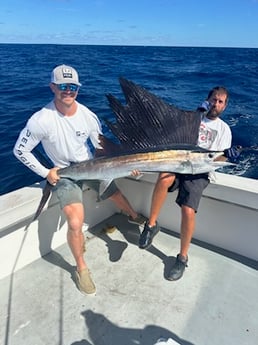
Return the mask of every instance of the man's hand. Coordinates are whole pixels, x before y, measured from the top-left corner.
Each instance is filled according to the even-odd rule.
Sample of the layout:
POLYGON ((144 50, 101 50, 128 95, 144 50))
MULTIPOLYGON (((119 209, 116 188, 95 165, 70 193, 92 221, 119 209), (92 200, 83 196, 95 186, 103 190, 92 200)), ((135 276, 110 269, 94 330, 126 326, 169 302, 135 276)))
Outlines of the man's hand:
POLYGON ((207 112, 211 109, 211 105, 207 100, 203 102, 202 102, 197 109, 197 111, 203 112, 207 112))
POLYGON ((131 173, 132 176, 136 177, 142 174, 141 173, 139 170, 133 170, 131 173))
POLYGON ((56 185, 56 184, 59 180, 60 178, 57 173, 58 167, 53 167, 55 168, 50 169, 48 174, 47 177, 47 181, 52 185, 56 185))
POLYGON ((131 176, 135 177, 137 181, 139 179, 144 175, 138 170, 134 170, 132 171, 131 172, 131 176))
POLYGON ((242 150, 242 146, 236 145, 237 146, 232 146, 231 148, 224 150, 224 154, 228 160, 229 161, 234 163, 240 155, 242 150))

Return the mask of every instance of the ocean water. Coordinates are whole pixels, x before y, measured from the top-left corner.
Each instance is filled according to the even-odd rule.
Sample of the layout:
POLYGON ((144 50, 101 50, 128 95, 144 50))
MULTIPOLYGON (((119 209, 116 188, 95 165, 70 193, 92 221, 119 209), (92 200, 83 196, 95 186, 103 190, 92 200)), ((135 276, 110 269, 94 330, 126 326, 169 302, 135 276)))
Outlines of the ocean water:
POLYGON ((52 99, 52 95, 49 88, 50 74, 55 66, 63 63, 74 66, 78 70, 82 84, 78 97, 78 101, 86 105, 102 119, 113 117, 105 95, 110 93, 123 100, 118 80, 120 75, 141 85, 166 101, 184 109, 193 110, 206 98, 209 89, 217 85, 222 85, 228 88, 230 93, 230 102, 222 118, 230 125, 233 135, 233 144, 245 147, 236 166, 224 169, 225 173, 244 176, 254 179, 258 179, 258 49, 219 48, 175 47, 115 46, 59 45, 32 45, 0 44, 0 54, 1 58, 0 67, 1 93, 0 122, 1 143, 0 158, 2 168, 0 172, 0 195, 4 194, 22 187, 30 185, 41 179, 22 164, 13 155, 12 150, 19 133, 29 117, 52 99))

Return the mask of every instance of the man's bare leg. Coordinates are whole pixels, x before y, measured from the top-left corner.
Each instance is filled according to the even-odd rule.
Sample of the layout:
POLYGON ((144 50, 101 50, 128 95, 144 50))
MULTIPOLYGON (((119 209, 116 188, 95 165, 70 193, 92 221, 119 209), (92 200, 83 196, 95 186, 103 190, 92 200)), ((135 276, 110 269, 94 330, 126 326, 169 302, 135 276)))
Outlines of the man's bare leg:
POLYGON ((122 194, 120 190, 117 190, 113 195, 108 198, 113 201, 117 207, 127 214, 133 220, 138 224, 143 224, 146 219, 146 218, 139 214, 134 210, 126 197, 122 194))
POLYGON ((144 249, 148 249, 151 245, 154 237, 156 236, 160 229, 157 222, 158 217, 161 209, 165 201, 167 194, 168 189, 173 183, 175 179, 175 175, 170 173, 160 173, 153 192, 149 220, 145 224, 144 229, 140 236, 139 241, 139 248, 144 249))
POLYGON ((187 266, 188 258, 188 251, 193 235, 195 228, 195 210, 187 206, 183 205, 181 207, 181 219, 180 242, 180 252, 177 256, 176 261, 169 274, 168 279, 171 280, 176 280, 180 279, 183 275, 184 271, 187 266))
POLYGON ((83 204, 79 203, 73 203, 75 204, 66 205, 63 210, 67 218, 68 225, 67 240, 70 248, 75 260, 77 268, 76 275, 77 284, 79 289, 82 293, 90 294, 95 292, 96 288, 92 280, 84 258, 84 236, 82 232, 82 228, 84 217, 84 211, 83 204))
POLYGON ((148 223, 150 227, 154 226, 156 223, 161 209, 166 199, 167 195, 168 188, 172 185, 175 179, 175 175, 170 173, 160 173, 158 178, 152 195, 152 199, 150 212, 149 221, 148 223))

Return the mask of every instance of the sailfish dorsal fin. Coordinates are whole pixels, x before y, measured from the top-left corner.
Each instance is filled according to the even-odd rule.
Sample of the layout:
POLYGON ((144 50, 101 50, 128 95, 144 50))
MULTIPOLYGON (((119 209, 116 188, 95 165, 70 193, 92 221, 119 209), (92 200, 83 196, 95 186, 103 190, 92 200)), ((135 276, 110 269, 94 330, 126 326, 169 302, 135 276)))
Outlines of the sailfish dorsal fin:
POLYGON ((146 149, 154 149, 158 147, 167 147, 185 145, 197 145, 199 129, 201 118, 199 112, 182 110, 171 104, 167 103, 160 98, 148 91, 144 88, 134 83, 123 78, 120 78, 119 81, 127 103, 124 105, 116 98, 110 94, 106 95, 110 106, 116 117, 115 123, 107 122, 108 127, 119 141, 121 146, 122 151, 127 151, 131 152, 146 149))

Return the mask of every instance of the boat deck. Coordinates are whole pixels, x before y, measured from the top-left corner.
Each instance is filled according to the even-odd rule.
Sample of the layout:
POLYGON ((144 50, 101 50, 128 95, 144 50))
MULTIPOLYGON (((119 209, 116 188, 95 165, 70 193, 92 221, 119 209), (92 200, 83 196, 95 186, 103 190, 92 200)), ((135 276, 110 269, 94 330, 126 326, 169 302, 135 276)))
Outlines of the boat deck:
POLYGON ((164 228, 155 238, 152 247, 148 250, 140 250, 137 245, 140 230, 138 226, 129 224, 125 215, 116 214, 85 233, 88 239, 85 256, 97 288, 96 294, 87 296, 81 294, 77 289, 74 282, 74 262, 69 249, 66 244, 42 258, 0 281, 0 343, 7 345, 153 345, 160 338, 170 338, 182 345, 258 345, 258 300, 257 295, 258 279, 257 262, 226 252, 221 253, 217 248, 208 247, 196 241, 191 244, 189 255, 189 264, 182 279, 176 282, 167 281, 166 277, 175 259, 179 246, 179 238, 164 228), (109 225, 117 226, 114 232, 105 231, 109 225))

